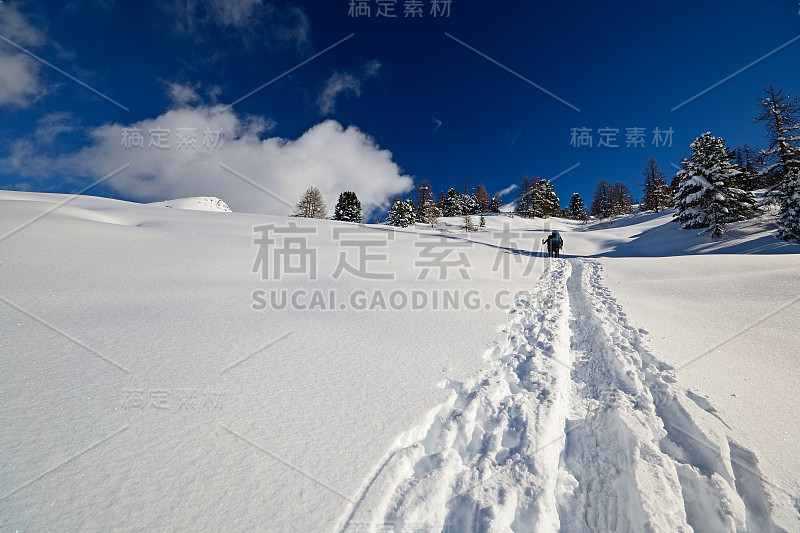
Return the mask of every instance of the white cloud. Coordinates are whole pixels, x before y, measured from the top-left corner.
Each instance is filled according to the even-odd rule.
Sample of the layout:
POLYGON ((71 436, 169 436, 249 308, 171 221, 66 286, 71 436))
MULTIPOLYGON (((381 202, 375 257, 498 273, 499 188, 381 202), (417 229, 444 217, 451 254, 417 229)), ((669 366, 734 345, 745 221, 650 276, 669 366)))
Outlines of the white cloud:
POLYGON ((0 10, 0 34, 12 41, 22 46, 29 46, 33 47, 40 46, 44 43, 44 37, 43 33, 31 25, 20 12, 10 5, 4 4, 0 10))
MULTIPOLYGON (((39 80, 40 64, 28 56, 15 50, 12 46, 4 42, 0 42, 0 106, 24 107, 44 95, 46 91, 39 80)), ((17 44, 24 47, 33 47, 40 46, 44 41, 42 33, 30 25, 22 15, 14 8, 4 4, 0 10, 0 34, 17 44)))
POLYGON ((205 3, 210 14, 220 25, 240 27, 245 25, 252 24, 258 8, 262 5, 262 0, 206 0, 205 3))
POLYGON ((432 121, 435 125, 435 126, 431 133, 435 133, 440 129, 443 124, 444 123, 440 120, 434 117, 432 117, 432 121))
POLYGON ((364 67, 364 77, 369 78, 378 77, 378 76, 383 65, 379 60, 374 59, 367 62, 364 67))
POLYGON ((173 103, 176 108, 180 108, 185 107, 191 104, 195 104, 199 102, 200 98, 193 86, 176 83, 168 83, 168 94, 173 103))
POLYGON ((292 47, 303 49, 309 45, 311 36, 311 27, 310 20, 302 8, 290 4, 280 8, 273 3, 260 0, 200 0, 194 1, 175 0, 162 5, 174 18, 174 27, 177 32, 204 39, 210 27, 218 27, 236 30, 239 37, 247 44, 257 44, 275 48, 292 47))
POLYGON ((317 105, 321 114, 325 115, 333 113, 335 110, 337 99, 341 96, 351 93, 358 97, 361 95, 361 81, 354 76, 348 73, 334 72, 327 81, 325 87, 319 95, 317 99, 317 105))
POLYGON ((71 113, 65 112, 54 112, 44 116, 39 119, 35 133, 36 138, 40 143, 47 144, 52 143, 57 136, 74 132, 77 127, 77 120, 71 113))
POLYGON ((373 59, 364 64, 362 75, 359 77, 349 72, 344 72, 334 71, 326 82, 325 86, 318 96, 317 101, 317 106, 321 114, 327 115, 335 112, 336 104, 339 97, 351 94, 357 97, 361 97, 363 83, 368 79, 379 77, 382 64, 379 60, 373 59))
POLYGON ((125 195, 141 201, 155 201, 197 196, 217 196, 229 204, 234 211, 286 215, 292 211, 290 207, 222 168, 222 163, 293 205, 305 189, 314 186, 320 188, 331 209, 342 190, 356 191, 367 216, 388 206, 388 199, 411 190, 413 183, 392 160, 391 152, 379 148, 373 139, 355 127, 344 127, 335 121, 329 120, 316 125, 296 139, 271 138, 263 139, 259 136, 270 124, 269 120, 237 116, 232 110, 214 106, 170 110, 158 117, 127 125, 114 124, 101 126, 90 132, 91 144, 78 152, 47 160, 31 141, 16 143, 14 153, 0 162, 0 168, 31 176, 31 169, 38 173, 76 175, 97 179, 126 164, 131 164, 128 169, 108 181, 108 185, 125 195), (145 149, 123 149, 121 145, 124 127, 142 128, 145 136, 145 149), (151 128, 167 129, 171 132, 169 149, 148 148, 147 135, 151 128), (194 128, 197 132, 197 149, 176 150, 177 128, 194 128), (224 144, 219 150, 202 147, 203 130, 225 130, 224 144))

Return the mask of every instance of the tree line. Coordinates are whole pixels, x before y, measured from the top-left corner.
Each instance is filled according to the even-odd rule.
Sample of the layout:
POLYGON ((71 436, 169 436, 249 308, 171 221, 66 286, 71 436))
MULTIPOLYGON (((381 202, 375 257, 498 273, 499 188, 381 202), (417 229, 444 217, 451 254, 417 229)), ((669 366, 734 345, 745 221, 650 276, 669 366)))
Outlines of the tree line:
MULTIPOLYGON (((763 124, 766 131, 767 149, 754 150, 748 146, 734 150, 728 148, 723 139, 706 132, 690 144, 691 155, 682 161, 681 169, 669 184, 654 158, 650 158, 643 171, 641 210, 655 213, 674 207, 674 218, 685 229, 706 228, 713 237, 722 236, 728 223, 752 218, 763 210, 777 208, 778 238, 800 242, 800 104, 797 98, 770 85, 763 89, 765 94, 758 102, 759 112, 753 119, 763 124), (760 203, 752 192, 757 189, 766 189, 760 203)), ((525 176, 520 184, 514 213, 527 218, 556 216, 585 221, 591 216, 601 219, 631 213, 634 200, 628 185, 621 181, 612 183, 604 179, 598 181, 588 211, 579 193, 574 193, 567 208, 562 209, 551 180, 525 176)), ((479 214, 483 226, 483 213, 499 213, 503 203, 498 193, 491 197, 483 183, 472 189, 466 183, 462 191, 452 188, 435 198, 430 182, 424 180, 416 187, 416 200, 394 198, 384 223, 404 228, 417 223, 435 226, 439 217, 464 217, 463 229, 476 230, 471 217, 479 214)), ((328 218, 324 198, 317 188, 311 187, 301 197, 292 216, 314 218, 328 218)), ((340 194, 332 219, 362 223, 361 204, 354 191, 347 191, 340 194)))
POLYGON ((777 237, 783 240, 800 242, 800 103, 797 98, 770 85, 763 89, 764 94, 758 102, 759 113, 753 118, 764 125, 766 134, 767 148, 756 151, 749 148, 730 150, 722 138, 713 136, 710 132, 704 133, 691 144, 691 156, 682 161, 681 168, 673 182, 675 209, 675 218, 685 229, 706 228, 713 237, 722 236, 728 223, 750 219, 762 210, 777 208, 777 237), (764 195, 758 203, 753 193, 754 189, 765 189, 764 195))

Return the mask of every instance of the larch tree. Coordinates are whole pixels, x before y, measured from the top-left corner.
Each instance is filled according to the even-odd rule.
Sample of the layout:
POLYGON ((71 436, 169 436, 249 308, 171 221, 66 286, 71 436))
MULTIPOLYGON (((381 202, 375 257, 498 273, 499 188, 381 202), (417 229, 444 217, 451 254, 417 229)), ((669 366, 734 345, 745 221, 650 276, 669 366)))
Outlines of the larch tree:
POLYGON ((777 220, 778 228, 777 237, 784 240, 800 242, 800 104, 797 99, 769 85, 763 91, 767 94, 760 103, 761 111, 755 120, 763 123, 766 129, 769 147, 760 152, 764 165, 760 173, 767 187, 765 202, 779 205, 779 212, 777 220))
POLYGON ((632 195, 628 186, 624 182, 618 181, 611 186, 610 197, 611 215, 620 215, 630 213, 633 202, 632 195))
POLYGON ((486 188, 483 184, 479 184, 476 188, 474 196, 476 203, 476 213, 486 213, 490 211, 490 199, 489 194, 486 188))
POLYGON ((596 186, 590 210, 592 215, 601 219, 611 217, 613 213, 611 200, 612 196, 612 190, 613 186, 606 179, 601 179, 596 186))
POLYGON ((292 217, 324 219, 328 217, 327 207, 321 192, 317 187, 309 187, 302 195, 295 207, 292 217))

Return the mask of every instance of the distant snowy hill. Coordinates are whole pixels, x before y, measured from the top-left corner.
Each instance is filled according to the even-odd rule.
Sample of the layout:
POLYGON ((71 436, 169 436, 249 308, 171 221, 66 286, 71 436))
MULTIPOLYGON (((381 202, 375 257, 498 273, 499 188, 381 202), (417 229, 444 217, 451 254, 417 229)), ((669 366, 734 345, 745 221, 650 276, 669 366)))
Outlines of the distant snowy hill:
POLYGON ((147 205, 188 210, 205 211, 232 212, 231 208, 221 199, 214 197, 193 197, 189 198, 178 199, 162 202, 156 202, 145 204, 147 205))
POLYGON ((798 301, 800 247, 776 240, 770 217, 731 225, 728 237, 716 241, 672 222, 672 212, 634 214, 599 223, 489 215, 479 232, 463 233, 459 216, 442 220, 439 227, 394 228, 251 214, 186 211, 225 204, 196 198, 146 205, 93 197, 0 191, 0 531, 18 531, 407 531, 800 531, 800 409, 798 301), (541 240, 553 229, 560 230, 565 242, 561 261, 544 258, 541 240))

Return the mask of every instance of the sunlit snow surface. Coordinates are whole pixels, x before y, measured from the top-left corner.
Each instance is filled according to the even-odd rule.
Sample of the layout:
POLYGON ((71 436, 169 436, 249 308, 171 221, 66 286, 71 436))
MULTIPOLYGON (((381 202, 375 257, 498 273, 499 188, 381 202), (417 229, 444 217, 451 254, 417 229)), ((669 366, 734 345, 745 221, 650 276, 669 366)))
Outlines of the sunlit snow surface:
POLYGON ((762 221, 736 225, 727 239, 715 242, 669 223, 670 215, 635 215, 604 226, 489 216, 480 232, 464 235, 457 219, 444 220, 440 229, 371 227, 366 234, 342 234, 353 225, 242 214, 173 209, 86 197, 0 191, 0 330, 2 342, 0 405, 0 528, 4 530, 263 530, 292 531, 481 529, 489 531, 670 530, 767 530, 774 523, 788 531, 797 530, 799 396, 797 305, 800 247, 776 241, 762 221), (255 270, 260 226, 289 227, 291 221, 310 231, 304 243, 315 252, 317 277, 299 274, 264 280, 255 270), (420 255, 431 242, 446 242, 468 258, 468 267, 423 273, 420 255), (375 239, 369 253, 385 254, 369 268, 394 279, 366 279, 338 269, 344 256, 355 266, 359 259, 346 239, 375 239), (322 294, 324 303, 299 298, 300 309, 256 309, 255 291, 322 294), (563 230, 566 260, 549 263, 541 257, 540 241, 552 227, 563 230), (457 308, 401 306, 399 297, 459 295, 457 308), (373 297, 395 291, 396 311, 373 297), (504 305, 517 292, 520 300, 511 313, 504 305))

